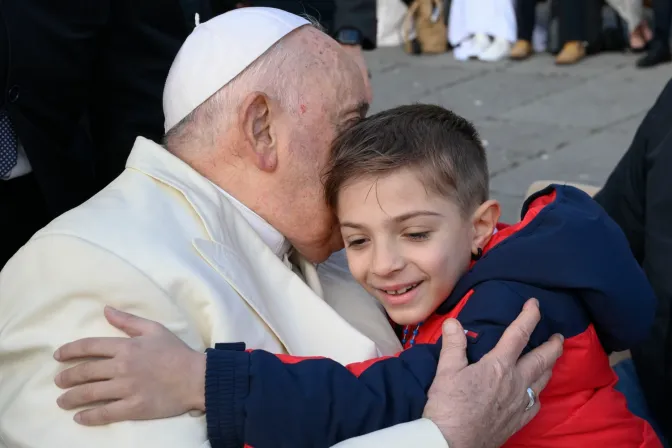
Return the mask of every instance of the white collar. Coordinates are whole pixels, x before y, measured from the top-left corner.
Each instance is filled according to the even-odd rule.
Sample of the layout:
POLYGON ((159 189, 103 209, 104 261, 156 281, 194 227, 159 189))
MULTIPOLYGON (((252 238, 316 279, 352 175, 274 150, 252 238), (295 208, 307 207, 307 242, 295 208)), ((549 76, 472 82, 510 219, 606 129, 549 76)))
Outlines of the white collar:
POLYGON ((266 245, 280 258, 284 260, 287 256, 292 246, 285 237, 265 220, 256 213, 228 193, 220 187, 213 183, 218 190, 224 195, 241 214, 248 223, 255 231, 266 245))

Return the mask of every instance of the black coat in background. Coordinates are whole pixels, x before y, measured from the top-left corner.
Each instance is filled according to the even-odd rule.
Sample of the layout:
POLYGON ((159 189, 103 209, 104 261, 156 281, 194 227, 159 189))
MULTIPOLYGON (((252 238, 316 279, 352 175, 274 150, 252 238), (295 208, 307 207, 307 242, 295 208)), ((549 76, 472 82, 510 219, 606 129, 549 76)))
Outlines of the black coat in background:
MULTIPOLYGON (((1 0, 0 5, 0 107, 7 110, 32 167, 32 174, 0 182, 0 227, 4 231, 0 243, 0 268, 38 230, 58 215, 82 203, 122 172, 136 136, 141 135, 158 141, 163 133, 162 90, 170 65, 190 29, 189 20, 193 21, 193 11, 184 11, 179 0, 1 0)), ((197 11, 201 0, 183 0, 197 11)))
POLYGON ((595 198, 624 231, 633 252, 645 272, 655 291, 659 302, 655 320, 650 337, 646 342, 631 350, 640 382, 650 408, 668 440, 672 440, 672 336, 672 130, 672 80, 670 80, 653 107, 649 111, 638 129, 630 147, 616 167, 603 188, 595 198))
POLYGON ((53 217, 79 204, 121 172, 135 137, 140 135, 159 140, 163 131, 163 118, 161 100, 164 82, 171 63, 189 30, 178 0, 4 0, 0 4, 0 85, 5 91, 0 98, 0 107, 6 107, 32 166, 35 179, 47 205, 49 216, 53 217))

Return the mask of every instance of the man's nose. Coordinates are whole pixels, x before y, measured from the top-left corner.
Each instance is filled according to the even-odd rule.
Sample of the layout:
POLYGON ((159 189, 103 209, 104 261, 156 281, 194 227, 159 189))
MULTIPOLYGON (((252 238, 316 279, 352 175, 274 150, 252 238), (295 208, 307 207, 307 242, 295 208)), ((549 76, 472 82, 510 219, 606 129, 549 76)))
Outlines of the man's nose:
POLYGON ((396 245, 390 242, 391 243, 379 244, 375 245, 373 253, 371 270, 374 274, 382 277, 387 276, 402 269, 404 265, 403 257, 400 254, 396 245))

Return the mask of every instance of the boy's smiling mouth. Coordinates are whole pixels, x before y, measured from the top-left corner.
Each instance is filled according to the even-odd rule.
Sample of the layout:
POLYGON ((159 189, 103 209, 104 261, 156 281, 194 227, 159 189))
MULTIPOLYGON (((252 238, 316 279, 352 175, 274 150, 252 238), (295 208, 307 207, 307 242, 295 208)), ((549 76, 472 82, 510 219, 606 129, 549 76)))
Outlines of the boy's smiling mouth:
POLYGON ((385 304, 392 306, 400 306, 412 303, 418 294, 419 288, 424 282, 424 280, 418 282, 385 286, 375 287, 375 289, 380 300, 385 304))
POLYGON ((401 287, 387 288, 377 288, 381 291, 387 294, 392 295, 400 295, 410 291, 416 288, 421 282, 417 282, 412 284, 401 287))

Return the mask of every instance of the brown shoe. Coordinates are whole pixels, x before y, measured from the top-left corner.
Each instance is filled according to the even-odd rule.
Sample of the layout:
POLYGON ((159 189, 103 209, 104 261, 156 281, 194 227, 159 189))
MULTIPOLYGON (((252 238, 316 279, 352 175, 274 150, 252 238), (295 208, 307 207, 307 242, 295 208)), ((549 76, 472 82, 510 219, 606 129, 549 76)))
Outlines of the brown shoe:
POLYGON ((559 65, 567 65, 576 64, 584 58, 586 54, 585 48, 582 42, 578 41, 571 41, 566 43, 563 47, 561 51, 556 58, 555 63, 559 65))
POLYGON ((531 42, 526 40, 517 40, 511 50, 510 55, 510 59, 517 60, 522 60, 526 59, 532 55, 533 51, 531 42))

